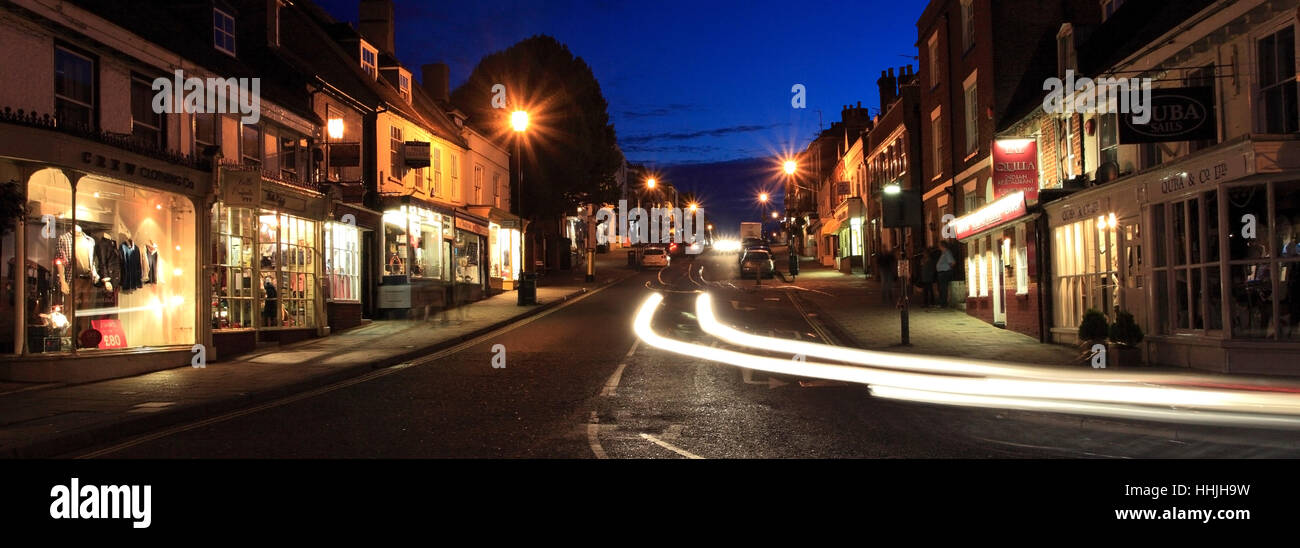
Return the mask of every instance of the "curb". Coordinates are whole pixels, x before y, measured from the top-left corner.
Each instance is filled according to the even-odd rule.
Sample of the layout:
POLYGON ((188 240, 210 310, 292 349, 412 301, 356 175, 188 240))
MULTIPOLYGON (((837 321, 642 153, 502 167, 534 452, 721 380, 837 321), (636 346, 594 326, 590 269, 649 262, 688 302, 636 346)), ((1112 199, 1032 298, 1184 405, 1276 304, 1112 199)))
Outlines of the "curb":
POLYGON ((486 325, 472 331, 369 363, 352 365, 289 383, 257 389, 235 397, 205 401, 117 421, 109 421, 60 433, 26 443, 5 448, 0 458, 53 458, 68 457, 72 452, 140 435, 170 426, 201 419, 284 398, 302 392, 327 386, 377 370, 386 368, 460 344, 539 314, 581 295, 611 286, 631 277, 634 273, 618 277, 590 288, 579 288, 547 302, 541 303, 518 315, 486 325))

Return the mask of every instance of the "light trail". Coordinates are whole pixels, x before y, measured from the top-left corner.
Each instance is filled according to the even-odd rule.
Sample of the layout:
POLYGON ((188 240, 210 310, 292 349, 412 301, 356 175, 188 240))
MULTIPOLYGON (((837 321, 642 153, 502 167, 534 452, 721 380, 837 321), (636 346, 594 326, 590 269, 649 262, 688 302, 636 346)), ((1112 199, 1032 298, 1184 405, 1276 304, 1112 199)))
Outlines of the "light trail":
POLYGON ((830 355, 853 358, 845 361, 867 361, 868 367, 840 365, 761 356, 673 340, 655 333, 650 324, 663 296, 657 293, 649 296, 636 313, 633 329, 643 342, 670 352, 773 373, 867 384, 879 397, 953 405, 1027 409, 1137 419, 1209 424, 1226 424, 1271 427, 1300 427, 1300 398, 1283 393, 1255 393, 1156 386, 1094 377, 1086 381, 1050 379, 1052 372, 1026 367, 996 366, 969 363, 954 377, 952 365, 960 360, 859 351, 840 353, 831 350, 851 351, 804 342, 720 331, 706 296, 697 298, 697 315, 705 332, 725 334, 742 346, 759 346, 768 350, 826 358, 830 355), (889 358, 908 358, 891 362, 895 369, 914 369, 923 373, 880 369, 864 357, 875 358, 879 353, 889 358), (1022 377, 1023 369, 1037 373, 1035 377, 1022 377), (976 376, 994 373, 1003 377, 976 376))

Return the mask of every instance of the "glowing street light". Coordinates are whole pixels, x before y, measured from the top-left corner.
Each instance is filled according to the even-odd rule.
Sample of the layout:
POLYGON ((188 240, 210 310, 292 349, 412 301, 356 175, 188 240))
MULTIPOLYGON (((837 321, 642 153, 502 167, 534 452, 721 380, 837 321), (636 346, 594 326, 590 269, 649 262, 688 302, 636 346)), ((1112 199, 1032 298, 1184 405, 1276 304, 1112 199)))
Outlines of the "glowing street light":
POLYGON ((758 197, 760 202, 765 203, 768 201, 769 197, 768 193, 764 192, 761 192, 758 197))
POLYGON ((529 116, 527 112, 520 110, 516 110, 511 113, 510 123, 514 131, 518 132, 522 132, 526 130, 529 124, 529 116))
POLYGON ((797 169, 797 163, 793 160, 786 160, 783 165, 783 169, 787 175, 793 175, 797 169))
POLYGON ((778 212, 773 211, 770 216, 774 219, 780 218, 779 217, 778 212))
POLYGON ((694 212, 698 209, 698 205, 696 203, 692 202, 693 203, 690 203, 688 207, 689 211, 694 212))
POLYGON ((657 183, 657 180, 653 177, 647 179, 646 184, 647 188, 652 189, 654 189, 657 183))

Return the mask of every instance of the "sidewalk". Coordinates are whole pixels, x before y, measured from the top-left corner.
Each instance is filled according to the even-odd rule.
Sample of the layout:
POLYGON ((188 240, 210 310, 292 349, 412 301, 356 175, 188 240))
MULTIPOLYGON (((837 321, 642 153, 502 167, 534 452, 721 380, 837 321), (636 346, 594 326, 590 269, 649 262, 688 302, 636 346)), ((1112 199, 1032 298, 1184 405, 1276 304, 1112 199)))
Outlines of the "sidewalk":
POLYGON ((517 292, 507 292, 422 320, 379 321, 334 335, 246 354, 231 360, 208 364, 205 368, 182 367, 130 377, 77 385, 41 385, 0 393, 0 457, 48 457, 265 402, 351 378, 464 342, 555 306, 593 289, 614 283, 637 273, 626 265, 626 258, 611 254, 597 255, 597 282, 584 283, 585 270, 551 272, 539 281, 536 306, 517 306, 517 292))
POLYGON ((968 315, 964 311, 952 308, 943 309, 922 307, 916 291, 909 313, 910 347, 901 346, 900 310, 894 305, 881 303, 881 291, 879 282, 865 280, 861 274, 847 275, 804 259, 800 264, 800 273, 796 284, 810 290, 797 292, 801 301, 810 305, 809 310, 830 326, 833 335, 843 339, 842 344, 860 348, 969 358, 1038 365, 1081 366, 1075 359, 1079 351, 1069 346, 1040 342, 1036 339, 1013 331, 999 328, 968 315))

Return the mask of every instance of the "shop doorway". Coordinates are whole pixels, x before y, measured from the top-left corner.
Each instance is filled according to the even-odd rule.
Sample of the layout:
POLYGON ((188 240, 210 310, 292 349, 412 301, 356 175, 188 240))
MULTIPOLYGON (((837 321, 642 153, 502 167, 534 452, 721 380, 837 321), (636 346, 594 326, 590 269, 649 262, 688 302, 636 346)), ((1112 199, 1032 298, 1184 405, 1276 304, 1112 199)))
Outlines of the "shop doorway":
POLYGON ((1149 330, 1146 316, 1147 308, 1145 287, 1143 273, 1144 261, 1142 235, 1140 219, 1135 217, 1122 220, 1120 234, 1122 241, 1120 272, 1120 308, 1133 314, 1136 324, 1149 330))
POLYGON ((1010 253, 1010 239, 1003 239, 999 242, 995 242, 996 246, 991 252, 991 270, 990 274, 993 314, 993 322, 995 326, 1006 327, 1006 303, 1004 287, 1005 283, 1004 274, 1006 262, 1006 255, 1010 253))

